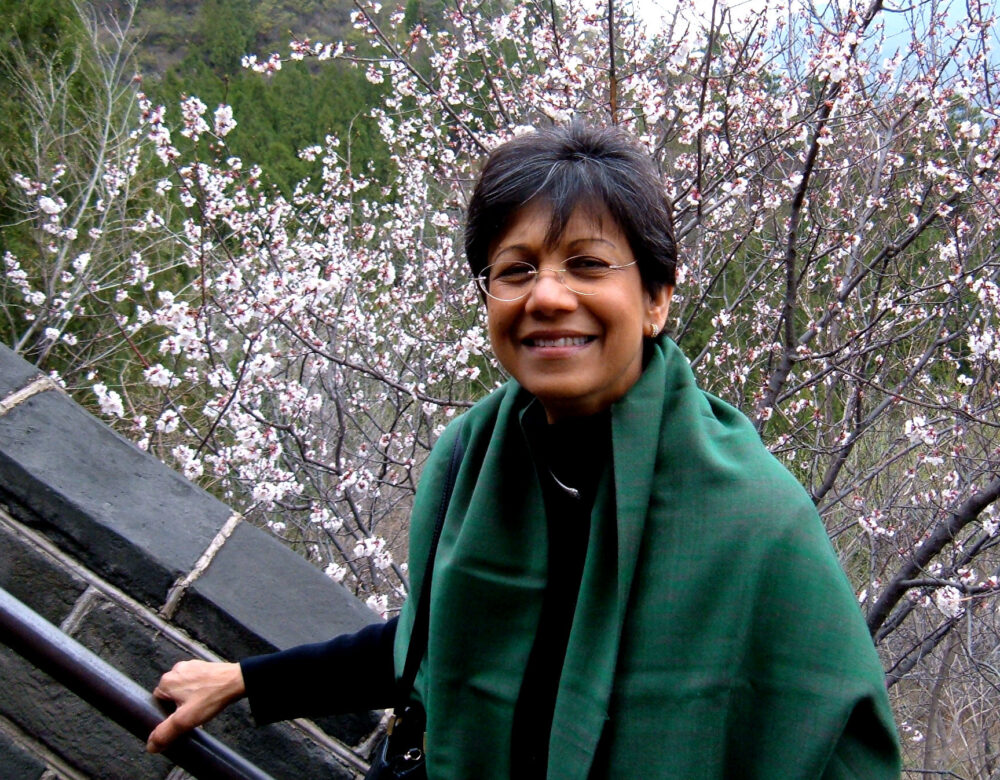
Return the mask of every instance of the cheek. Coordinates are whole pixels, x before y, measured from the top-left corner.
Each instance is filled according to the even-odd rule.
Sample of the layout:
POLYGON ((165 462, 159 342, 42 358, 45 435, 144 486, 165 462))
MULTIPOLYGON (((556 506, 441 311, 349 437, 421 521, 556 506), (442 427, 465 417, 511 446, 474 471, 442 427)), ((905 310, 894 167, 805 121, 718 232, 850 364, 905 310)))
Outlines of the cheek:
POLYGON ((508 318, 504 317, 504 312, 498 310, 496 306, 490 305, 487 311, 487 327, 490 344, 493 350, 494 354, 501 354, 506 346, 505 338, 505 334, 508 318))
POLYGON ((631 294, 622 297, 602 310, 599 317, 606 325, 610 331, 614 332, 619 340, 631 342, 636 341, 642 342, 646 307, 644 300, 638 295, 631 294))

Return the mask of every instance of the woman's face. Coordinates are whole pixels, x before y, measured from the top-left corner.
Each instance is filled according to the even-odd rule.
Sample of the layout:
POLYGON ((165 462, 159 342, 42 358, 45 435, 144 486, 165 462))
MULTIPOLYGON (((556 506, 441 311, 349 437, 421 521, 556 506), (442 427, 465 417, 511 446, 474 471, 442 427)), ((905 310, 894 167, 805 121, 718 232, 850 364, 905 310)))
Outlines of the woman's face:
MULTIPOLYGON (((487 300, 489 334, 494 352, 505 369, 542 403, 550 422, 564 417, 589 415, 602 411, 624 395, 642 373, 643 334, 650 334, 653 323, 662 331, 673 289, 664 286, 655 296, 645 292, 637 264, 611 274, 594 295, 581 296, 568 289, 554 272, 539 275, 527 296, 515 301, 487 300)), ((583 254, 595 255, 615 265, 627 265, 635 260, 627 239, 609 213, 577 208, 555 246, 545 246, 551 211, 546 203, 530 203, 515 214, 509 228, 490 249, 489 263, 507 259, 525 260, 540 269, 557 268, 567 258, 583 254)))

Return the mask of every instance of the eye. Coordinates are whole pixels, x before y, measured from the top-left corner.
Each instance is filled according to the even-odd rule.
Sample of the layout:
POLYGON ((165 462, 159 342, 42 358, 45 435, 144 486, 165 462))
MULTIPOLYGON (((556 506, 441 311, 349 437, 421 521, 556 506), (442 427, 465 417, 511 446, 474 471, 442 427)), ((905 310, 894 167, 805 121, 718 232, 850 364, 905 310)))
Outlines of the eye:
POLYGON ((574 277, 583 278, 600 278, 608 274, 613 266, 611 263, 601 258, 589 255, 579 255, 581 256, 571 257, 564 261, 564 266, 574 277))
POLYGON ((501 261, 490 266, 488 270, 488 280, 509 284, 518 284, 528 282, 536 273, 534 266, 528 263, 521 261, 501 261))

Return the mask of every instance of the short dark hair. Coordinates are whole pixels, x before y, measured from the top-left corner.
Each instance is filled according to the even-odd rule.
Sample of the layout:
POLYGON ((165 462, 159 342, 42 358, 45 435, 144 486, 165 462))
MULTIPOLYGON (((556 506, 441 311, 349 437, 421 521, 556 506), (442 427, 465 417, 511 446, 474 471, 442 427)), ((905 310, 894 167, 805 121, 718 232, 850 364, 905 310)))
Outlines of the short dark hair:
POLYGON ((487 159, 469 204, 465 234, 466 255, 474 276, 480 274, 487 264, 490 247, 508 227, 513 214, 530 202, 541 200, 551 205, 552 215, 546 239, 550 244, 558 241, 575 209, 606 207, 626 237, 638 262, 643 285, 652 294, 665 285, 674 285, 677 252, 671 213, 672 206, 652 159, 622 131, 614 127, 598 128, 576 122, 522 134, 496 148, 487 159))

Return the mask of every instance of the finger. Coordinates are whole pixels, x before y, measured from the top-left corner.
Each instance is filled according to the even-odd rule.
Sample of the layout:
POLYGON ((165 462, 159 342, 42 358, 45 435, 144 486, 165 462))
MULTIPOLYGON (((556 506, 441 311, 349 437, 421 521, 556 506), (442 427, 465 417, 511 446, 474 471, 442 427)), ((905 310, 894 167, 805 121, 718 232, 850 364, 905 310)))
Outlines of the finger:
POLYGON ((177 711, 166 718, 152 731, 147 740, 147 752, 158 753, 167 748, 174 741, 185 733, 193 729, 197 724, 191 723, 184 717, 185 713, 177 711))
POLYGON ((186 668, 192 662, 186 661, 182 661, 177 663, 167 672, 162 675, 153 691, 153 695, 158 698, 168 700, 177 700, 176 694, 182 689, 185 679, 184 673, 186 668))
POLYGON ((153 696, 159 699, 168 700, 172 700, 172 697, 163 689, 158 684, 152 691, 153 696))
POLYGON ((147 740, 146 749, 148 753, 158 753, 165 749, 179 734, 174 727, 172 720, 172 715, 160 723, 150 734, 147 740))

